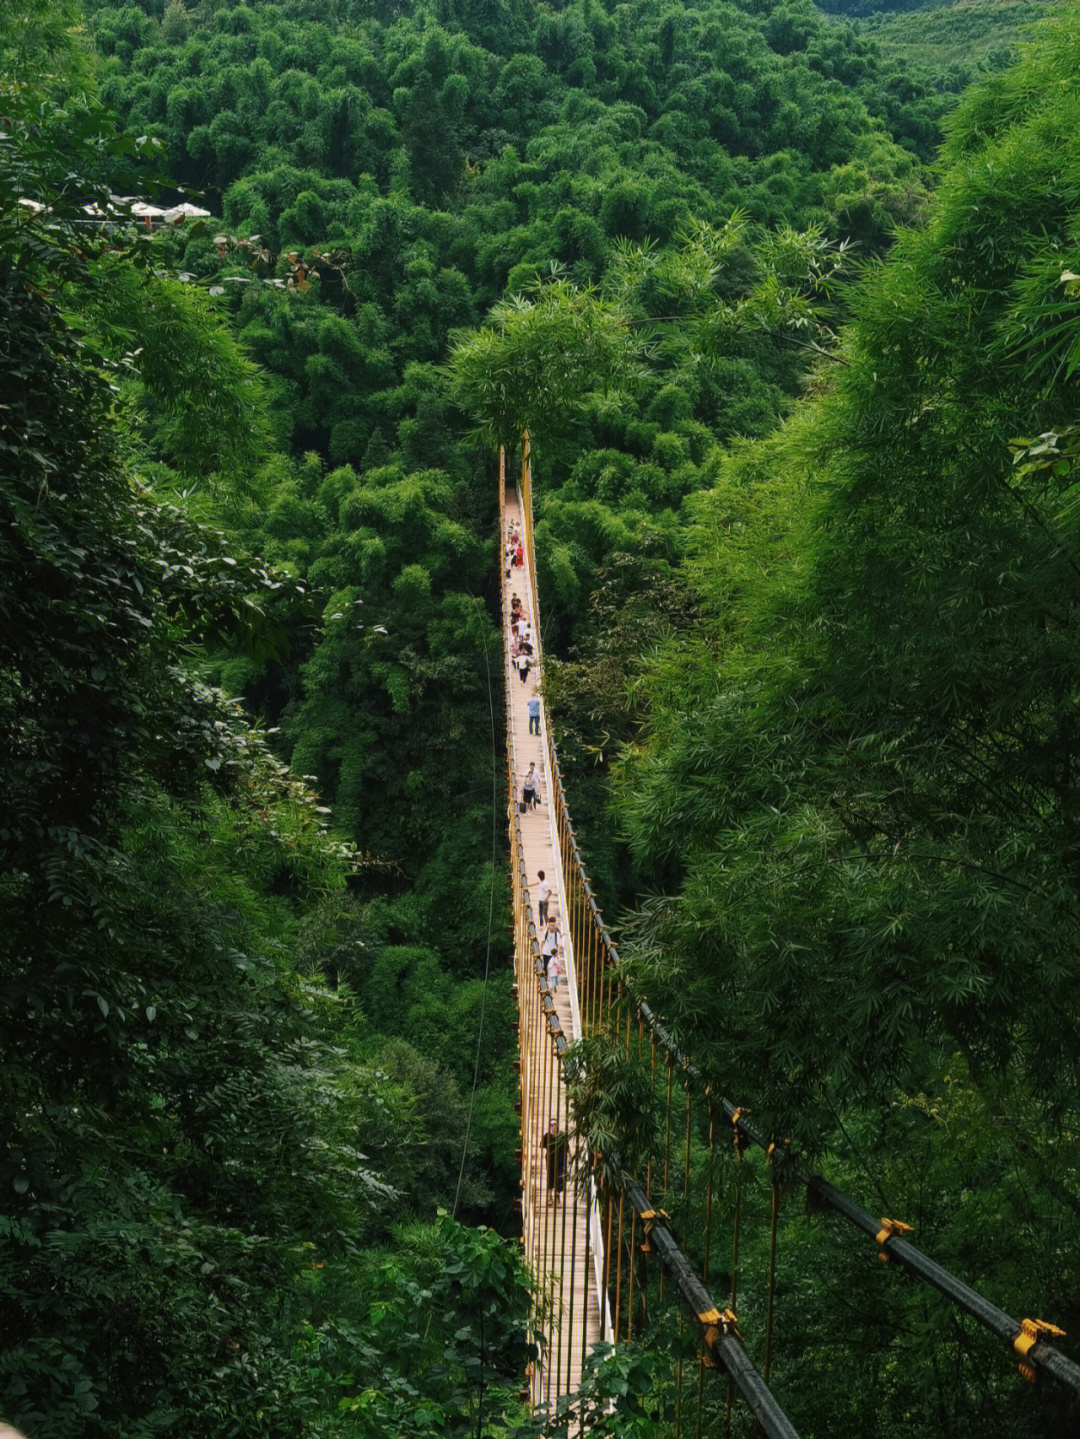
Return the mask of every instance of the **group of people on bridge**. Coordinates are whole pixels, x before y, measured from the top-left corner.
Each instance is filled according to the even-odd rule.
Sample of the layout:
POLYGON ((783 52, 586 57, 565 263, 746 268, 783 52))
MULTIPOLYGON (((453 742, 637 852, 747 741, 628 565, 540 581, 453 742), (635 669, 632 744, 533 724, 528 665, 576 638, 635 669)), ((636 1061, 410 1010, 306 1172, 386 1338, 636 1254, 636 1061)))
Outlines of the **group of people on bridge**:
MULTIPOLYGON (((518 595, 514 594, 511 601, 511 632, 510 651, 511 661, 522 683, 526 683, 532 662, 534 651, 534 639, 532 625, 518 595)), ((535 732, 539 735, 539 723, 535 732)), ((530 733, 534 731, 530 722, 530 733)), ((533 716, 530 709, 530 721, 533 716)))
MULTIPOLYGON (((557 915, 549 910, 554 890, 541 869, 537 879, 537 918, 540 929, 540 946, 549 985, 556 993, 565 974, 561 933, 557 915)), ((522 682, 527 682, 534 651, 534 636, 531 622, 519 596, 515 592, 511 597, 510 659, 522 682)), ((521 782, 520 814, 530 814, 542 806, 541 773, 535 760, 530 760, 521 782)), ((517 522, 510 521, 505 548, 507 579, 511 576, 512 568, 523 565, 524 553, 522 537, 517 522)), ((529 723, 529 737, 541 735, 541 698, 533 692, 526 701, 529 723)))
POLYGON ((505 571, 507 579, 511 578, 511 573, 514 568, 521 568, 524 563, 524 542, 519 526, 515 521, 511 521, 509 525, 504 554, 505 560, 505 571))
MULTIPOLYGON (((556 995, 565 974, 563 944, 557 913, 553 907, 555 891, 544 870, 539 869, 535 886, 540 949, 549 988, 556 995)), ((534 655, 534 634, 531 621, 518 594, 511 595, 509 658, 523 685, 528 681, 534 655)), ((549 1201, 557 1204, 566 1184, 568 1133, 560 1129, 557 1117, 552 1116, 548 1130, 540 1141, 545 1158, 549 1201)), ((533 814, 542 804, 540 765, 531 758, 522 777, 519 811, 522 816, 533 814)), ((510 520, 504 548, 506 578, 510 581, 514 569, 524 566, 524 543, 519 524, 510 520)), ((540 739, 542 704, 539 695, 534 692, 527 697, 528 735, 540 739)))

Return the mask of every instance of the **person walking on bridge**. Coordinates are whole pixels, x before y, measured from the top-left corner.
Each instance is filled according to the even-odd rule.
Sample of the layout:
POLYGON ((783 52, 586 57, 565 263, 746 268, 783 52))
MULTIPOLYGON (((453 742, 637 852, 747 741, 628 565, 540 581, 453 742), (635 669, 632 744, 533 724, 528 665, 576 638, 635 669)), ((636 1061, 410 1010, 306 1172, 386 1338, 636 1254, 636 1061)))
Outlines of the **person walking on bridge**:
POLYGON ((523 801, 529 806, 530 810, 538 806, 540 802, 540 779, 535 762, 531 762, 523 781, 523 801))
POLYGON ((547 914, 546 926, 542 932, 540 944, 542 958, 546 969, 550 961, 559 951, 561 947, 561 933, 558 927, 557 917, 553 914, 547 914))
POLYGON ((539 697, 534 694, 527 700, 527 709, 529 717, 529 734, 540 736, 540 709, 541 703, 539 697))
POLYGON ((546 926, 548 917, 548 907, 553 892, 551 884, 546 880, 544 870, 538 870, 537 902, 538 922, 542 928, 546 926))
POLYGON ((557 1204, 560 1196, 565 1188, 568 1141, 569 1136, 566 1131, 560 1131, 557 1118, 553 1116, 550 1121, 549 1131, 542 1137, 541 1146, 546 1155, 547 1185, 550 1200, 557 1204))

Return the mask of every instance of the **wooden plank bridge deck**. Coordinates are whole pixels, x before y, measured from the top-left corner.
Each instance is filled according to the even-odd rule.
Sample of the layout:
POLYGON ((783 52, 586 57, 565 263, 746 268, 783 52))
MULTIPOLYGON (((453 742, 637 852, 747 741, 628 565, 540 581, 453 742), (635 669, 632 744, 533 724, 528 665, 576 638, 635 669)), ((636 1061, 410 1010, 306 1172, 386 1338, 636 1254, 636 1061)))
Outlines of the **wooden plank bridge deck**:
MULTIPOLYGON (((577 1146, 562 1070, 540 1025, 522 1024, 522 1206, 524 1251, 551 1311, 537 1320, 537 1331, 542 1336, 540 1361, 534 1366, 529 1386, 533 1405, 550 1404, 578 1388, 584 1355, 603 1337, 598 1300, 600 1226, 596 1207, 575 1181, 577 1146), (566 1134, 571 1171, 561 1198, 548 1190, 546 1156, 541 1143, 553 1117, 566 1134)), ((537 918, 536 888, 541 870, 553 888, 549 909, 558 918, 565 972, 553 1000, 563 1033, 570 1042, 580 1037, 572 946, 564 893, 558 835, 551 807, 551 778, 546 769, 545 716, 541 705, 541 735, 529 734, 528 700, 537 693, 541 659, 536 589, 527 544, 524 566, 513 568, 508 579, 503 565, 503 618, 509 758, 515 785, 514 802, 520 799, 522 780, 532 760, 541 774, 539 808, 519 815, 525 883, 533 917, 537 918), (523 683, 511 662, 511 599, 516 592, 533 626, 534 665, 523 683)), ((502 547, 512 523, 523 534, 521 505, 515 488, 508 484, 504 494, 502 547)))

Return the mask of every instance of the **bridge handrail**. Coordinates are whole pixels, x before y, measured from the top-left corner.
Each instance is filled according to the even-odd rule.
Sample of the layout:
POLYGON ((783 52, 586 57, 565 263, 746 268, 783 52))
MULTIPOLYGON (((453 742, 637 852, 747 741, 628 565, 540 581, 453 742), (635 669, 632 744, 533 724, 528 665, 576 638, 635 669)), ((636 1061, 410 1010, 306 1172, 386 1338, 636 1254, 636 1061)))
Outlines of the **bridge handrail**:
MULTIPOLYGON (((807 1190, 811 1204, 833 1212, 874 1240, 879 1252, 933 1288, 1020 1354, 1022 1372, 1042 1372, 1080 1397, 1080 1366, 1038 1335, 1040 1321, 1018 1321, 940 1265, 897 1232, 887 1233, 893 1221, 879 1220, 795 1156, 776 1146, 746 1117, 746 1111, 728 1097, 712 1095, 711 1087, 643 997, 633 993, 633 978, 623 971, 623 962, 600 912, 583 862, 566 798, 564 783, 550 724, 545 726, 553 804, 563 842, 564 863, 572 867, 591 922, 588 926, 599 948, 601 969, 620 974, 616 984, 625 992, 648 1033, 673 1066, 700 1086, 709 1106, 723 1111, 741 1143, 758 1148, 783 1165, 785 1179, 794 1179, 807 1190)), ((519 490, 531 575, 537 584, 533 521, 531 455, 526 435, 519 490)), ((586 926, 583 913, 575 921, 578 937, 586 926)), ((534 621, 539 636, 540 614, 536 603, 534 621)))

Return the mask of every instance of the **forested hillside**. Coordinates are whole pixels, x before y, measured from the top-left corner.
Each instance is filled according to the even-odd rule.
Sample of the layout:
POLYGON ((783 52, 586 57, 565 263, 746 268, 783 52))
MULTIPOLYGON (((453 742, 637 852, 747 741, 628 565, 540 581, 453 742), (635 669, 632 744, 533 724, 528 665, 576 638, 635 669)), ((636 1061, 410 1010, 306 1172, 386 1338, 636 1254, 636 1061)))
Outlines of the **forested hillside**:
POLYGON ((913 9, 885 7, 872 3, 856 9, 843 8, 837 11, 847 17, 864 16, 858 23, 858 34, 874 42, 883 57, 902 62, 913 76, 930 87, 955 93, 988 73, 1001 70, 1018 61, 1020 45, 1032 38, 1038 21, 1053 8, 1049 0, 957 0, 943 4, 922 4, 913 9))
MULTIPOLYGON (((0 887, 5 909, 0 1024, 0 1412, 31 1436, 531 1434, 519 1397, 529 1285, 517 1252, 512 1001, 507 959, 493 439, 534 434, 548 697, 593 873, 651 992, 692 1048, 802 1143, 861 1173, 836 1126, 844 1119, 896 1202, 1004 1293, 1030 1268, 1037 1309, 1075 1319, 1077 1176, 1063 1149, 1075 1126, 1072 539, 1075 279, 1075 46, 1063 25, 1037 61, 990 82, 952 118, 938 196, 931 168, 958 82, 799 0, 368 3, 364 0, 18 0, 0 9, 0 439, 0 887), (194 202, 210 219, 148 231, 114 197, 194 202), (1022 1235, 1008 1261, 988 1257, 1007 1230, 1022 1235)), ((805 1434, 829 1397, 851 1435, 1023 1434, 1024 1411, 934 1310, 870 1295, 846 1391, 830 1377, 823 1293, 847 1289, 843 1259, 804 1236, 786 1383, 805 1434), (924 1373, 963 1369, 958 1398, 914 1390, 896 1355, 906 1345, 924 1373)), ((668 1379, 628 1355, 595 1432, 658 1434, 642 1395, 668 1379)))
MULTIPOLYGON (((570 7, 556 14, 527 8, 384 16, 346 5, 120 7, 89 6, 101 96, 133 131, 161 138, 172 177, 203 194, 222 218, 222 232, 172 247, 171 262, 222 295, 246 349, 267 374, 274 439, 283 460, 268 479, 270 501, 229 517, 254 550, 301 573, 331 594, 327 614, 371 613, 394 639, 343 622, 286 668, 229 664, 224 678, 281 729, 295 767, 315 775, 340 824, 407 884, 380 913, 385 933, 432 940, 474 971, 484 946, 490 753, 469 740, 487 729, 486 655, 490 655, 490 491, 479 479, 482 459, 439 371, 449 335, 557 261, 576 283, 600 283, 627 239, 662 244, 696 224, 724 225, 738 209, 752 225, 816 226, 828 239, 854 238, 867 254, 883 246, 894 222, 917 216, 924 192, 917 162, 932 153, 938 102, 804 6, 759 17, 732 7, 570 7)), ((796 366, 750 342, 696 382, 686 413, 646 420, 644 430, 612 437, 667 502, 696 483, 685 461, 702 453, 702 435, 764 432, 797 389, 796 366), (655 439, 687 431, 660 452, 655 439)))
MULTIPOLYGON (((666 247, 626 246, 600 297, 561 283, 493 313, 489 328, 459 341, 454 367, 464 400, 500 435, 526 422, 535 438, 541 576, 549 614, 579 564, 589 519, 620 537, 584 624, 574 597, 561 635, 577 652, 546 681, 577 798, 591 773, 614 802, 586 835, 590 862, 622 900, 622 953, 686 1051, 719 1089, 748 1104, 769 1133, 790 1134, 888 1212, 906 1212, 939 1257, 974 1274, 1001 1302, 1022 1291, 1070 1328, 1079 1269, 1075 1018, 1077 894, 1073 861, 1077 341, 1076 170, 1071 157, 1080 60, 1073 11, 1045 29, 1031 58, 973 90, 952 117, 927 218, 839 291, 844 258, 825 247, 788 266, 779 235, 757 236, 736 281, 730 227, 666 247), (715 373, 737 345, 801 342, 819 348, 801 399, 767 439, 707 447, 699 479, 674 513, 651 508, 623 450, 598 450, 615 414, 638 413, 660 393, 674 409, 694 393, 692 363, 715 373), (577 529, 561 529, 566 500, 577 505, 577 529), (623 481, 611 517, 599 495, 623 481)), ((819 1432, 823 1351, 836 1362, 835 1307, 816 1313, 809 1273, 859 1325, 840 1344, 846 1372, 875 1373, 873 1414, 861 1387, 843 1421, 850 1433, 1067 1433, 1071 1410, 1050 1396, 1036 1418, 1025 1395, 993 1378, 994 1352, 931 1300, 869 1285, 838 1244, 828 1256, 794 1215, 785 1236, 800 1265, 784 1295, 798 1335, 787 1340, 792 1417, 805 1432, 819 1432)), ((758 1236, 768 1228, 767 1172, 756 1169, 758 1236)), ((624 1115, 629 1145, 644 1121, 624 1115)))

